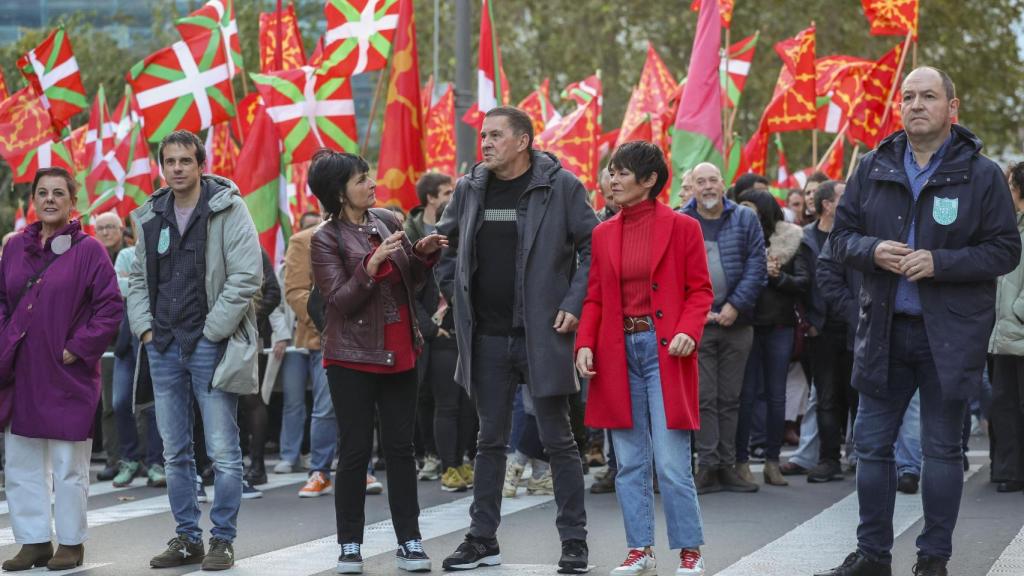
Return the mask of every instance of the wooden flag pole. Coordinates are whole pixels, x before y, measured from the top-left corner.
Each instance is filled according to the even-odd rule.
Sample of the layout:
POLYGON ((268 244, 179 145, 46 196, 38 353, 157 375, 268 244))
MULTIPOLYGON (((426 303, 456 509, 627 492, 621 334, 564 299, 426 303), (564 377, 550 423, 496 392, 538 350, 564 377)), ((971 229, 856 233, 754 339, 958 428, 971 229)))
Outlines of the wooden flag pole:
POLYGON ((908 32, 901 53, 900 58, 895 75, 886 100, 886 107, 881 121, 879 125, 880 130, 886 125, 891 114, 893 97, 897 87, 900 83, 903 69, 906 62, 906 56, 912 40, 912 32, 908 32))
POLYGON ((847 131, 849 126, 849 122, 847 122, 837 135, 831 144, 826 150, 821 159, 815 163, 815 170, 819 170, 824 163, 825 159, 829 158, 836 146, 838 146, 847 131))
POLYGON ((815 128, 812 132, 812 164, 817 166, 819 162, 818 149, 818 130, 815 128))
POLYGON ((858 163, 859 150, 860 144, 858 143, 855 147, 852 154, 850 161, 850 165, 846 177, 848 181, 852 175, 858 163))
MULTIPOLYGON (((373 128, 381 91, 385 77, 388 71, 388 66, 386 66, 380 71, 374 93, 369 117, 368 124, 360 151, 361 155, 365 156, 366 151, 368 144, 369 138, 373 128)), ((387 62, 390 63, 390 55, 387 62)))
POLYGON ((916 69, 918 60, 918 41, 914 39, 912 50, 912 69, 916 69))

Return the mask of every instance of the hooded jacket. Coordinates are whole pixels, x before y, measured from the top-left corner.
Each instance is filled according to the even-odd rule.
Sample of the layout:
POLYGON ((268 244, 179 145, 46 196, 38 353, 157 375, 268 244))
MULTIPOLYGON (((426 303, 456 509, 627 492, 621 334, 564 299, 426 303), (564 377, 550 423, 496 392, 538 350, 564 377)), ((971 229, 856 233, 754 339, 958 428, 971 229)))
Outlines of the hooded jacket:
POLYGON ((794 326, 796 322, 795 307, 806 295, 810 280, 810 252, 808 247, 802 245, 803 232, 799 226, 779 220, 767 246, 767 255, 778 260, 781 265, 780 275, 774 278, 768 276, 767 285, 758 296, 753 323, 759 326, 779 325, 784 326, 794 326))

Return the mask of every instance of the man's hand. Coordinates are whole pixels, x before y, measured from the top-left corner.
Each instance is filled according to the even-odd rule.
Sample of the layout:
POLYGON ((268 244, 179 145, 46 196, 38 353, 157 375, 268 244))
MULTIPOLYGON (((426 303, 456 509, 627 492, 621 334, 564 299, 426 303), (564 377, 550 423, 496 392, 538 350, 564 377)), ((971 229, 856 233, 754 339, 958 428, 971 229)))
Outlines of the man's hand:
POLYGON ((63 358, 62 360, 64 365, 69 365, 77 361, 78 357, 72 353, 65 349, 63 351, 63 358))
POLYGON ((732 326, 738 317, 738 310, 729 303, 726 303, 718 315, 717 320, 718 324, 724 327, 728 327, 732 326))
POLYGON ((908 281, 915 282, 922 279, 934 277, 934 263, 931 251, 921 249, 914 251, 901 259, 899 265, 900 269, 900 273, 907 277, 908 281))
POLYGON ((442 328, 438 328, 437 335, 437 337, 450 338, 451 338, 451 336, 449 332, 442 328))
POLYGON ((719 314, 717 312, 709 311, 706 318, 706 324, 713 323, 717 323, 718 321, 719 314))
POLYGON ((278 360, 284 359, 283 358, 286 350, 288 346, 289 342, 288 340, 280 340, 274 344, 273 351, 274 357, 278 360))
POLYGON ((694 340, 689 336, 683 333, 679 333, 674 336, 669 346, 668 350, 669 356, 675 356, 686 357, 693 353, 696 347, 694 340))
POLYGON ((578 326, 578 319, 570 313, 562 310, 559 310, 556 316, 555 322, 553 327, 556 332, 563 334, 569 333, 575 330, 578 326))
POLYGON ((140 340, 142 344, 146 344, 150 342, 153 338, 152 331, 150 330, 148 331, 147 331, 141 336, 140 340))
POLYGON ((445 247, 449 246, 447 237, 436 233, 427 236, 418 241, 414 248, 415 252, 422 257, 426 257, 445 247))
POLYGON ((876 247, 874 253, 874 261, 877 266, 882 269, 897 274, 902 274, 901 265, 903 258, 911 253, 911 249, 906 244, 893 241, 887 240, 879 243, 876 247))
POLYGON ((593 369, 593 353, 591 349, 585 347, 579 349, 577 353, 576 364, 576 368, 580 375, 585 378, 591 378, 597 374, 593 369))

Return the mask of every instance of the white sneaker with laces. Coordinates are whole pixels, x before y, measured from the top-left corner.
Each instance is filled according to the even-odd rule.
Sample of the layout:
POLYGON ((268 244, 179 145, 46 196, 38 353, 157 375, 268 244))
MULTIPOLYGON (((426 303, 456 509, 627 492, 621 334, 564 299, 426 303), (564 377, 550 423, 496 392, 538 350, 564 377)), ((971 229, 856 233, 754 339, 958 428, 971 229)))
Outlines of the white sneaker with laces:
POLYGON ((435 481, 440 479, 442 474, 440 458, 432 454, 427 454, 424 458, 423 465, 418 473, 418 479, 421 481, 435 481))
POLYGON ((646 554, 643 549, 634 548, 629 550, 626 558, 620 566, 611 571, 611 576, 644 576, 657 574, 655 557, 651 554, 646 554))
POLYGON ((273 473, 278 474, 289 474, 293 473, 295 468, 291 462, 286 461, 282 460, 276 464, 273 470, 273 473))
POLYGON ((680 553, 680 564, 676 571, 676 576, 703 576, 705 573, 705 565, 700 550, 682 550, 680 553))
POLYGON ((554 495, 553 481, 553 477, 550 470, 545 471, 540 478, 530 478, 527 485, 527 493, 530 495, 554 495))
POLYGON ((519 482, 523 475, 524 467, 513 459, 509 459, 507 464, 506 471, 502 492, 502 496, 506 498, 515 498, 519 482))

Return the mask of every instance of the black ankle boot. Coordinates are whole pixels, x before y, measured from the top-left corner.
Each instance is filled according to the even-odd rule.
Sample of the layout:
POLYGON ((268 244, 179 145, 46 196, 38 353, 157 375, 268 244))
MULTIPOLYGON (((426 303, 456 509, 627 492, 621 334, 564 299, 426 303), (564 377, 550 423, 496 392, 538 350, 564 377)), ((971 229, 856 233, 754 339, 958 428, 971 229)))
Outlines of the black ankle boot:
POLYGON ((848 555, 841 565, 828 571, 816 573, 815 576, 892 576, 891 567, 890 565, 874 561, 857 551, 848 555))
POLYGON ((923 556, 919 556, 918 561, 913 568, 913 572, 914 576, 947 576, 948 574, 946 566, 948 562, 942 558, 923 556))

